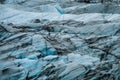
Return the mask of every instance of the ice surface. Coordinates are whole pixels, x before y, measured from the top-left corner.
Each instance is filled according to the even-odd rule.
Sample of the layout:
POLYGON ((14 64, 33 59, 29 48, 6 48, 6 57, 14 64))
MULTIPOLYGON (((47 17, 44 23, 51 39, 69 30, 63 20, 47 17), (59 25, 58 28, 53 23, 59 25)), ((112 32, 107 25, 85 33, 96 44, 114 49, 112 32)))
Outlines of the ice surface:
POLYGON ((104 80, 119 80, 120 76, 120 71, 119 67, 120 61, 120 8, 119 4, 113 3, 82 3, 75 0, 5 0, 0 6, 0 80, 94 80, 92 79, 99 80, 97 79, 104 80))

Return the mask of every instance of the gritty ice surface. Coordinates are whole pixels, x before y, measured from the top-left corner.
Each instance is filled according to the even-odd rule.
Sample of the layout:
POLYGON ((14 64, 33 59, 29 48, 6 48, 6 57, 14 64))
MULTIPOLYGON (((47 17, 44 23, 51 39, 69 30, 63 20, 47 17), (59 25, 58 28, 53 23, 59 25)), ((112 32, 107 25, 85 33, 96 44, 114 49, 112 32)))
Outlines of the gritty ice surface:
POLYGON ((0 80, 99 80, 97 79, 104 80, 120 80, 120 22, 120 8, 119 4, 113 3, 82 3, 76 0, 5 0, 0 6, 0 80))

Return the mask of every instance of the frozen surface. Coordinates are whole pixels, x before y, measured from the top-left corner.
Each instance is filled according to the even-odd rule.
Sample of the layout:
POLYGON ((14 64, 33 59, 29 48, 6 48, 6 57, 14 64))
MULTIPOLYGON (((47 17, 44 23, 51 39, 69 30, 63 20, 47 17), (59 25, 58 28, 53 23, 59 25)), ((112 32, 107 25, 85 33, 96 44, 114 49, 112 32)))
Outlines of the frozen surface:
MULTIPOLYGON (((77 0, 2 0, 0 6, 0 80, 120 80, 120 22, 120 5, 115 3, 82 3, 77 0)), ((98 0, 93 0, 96 1, 98 0)))

